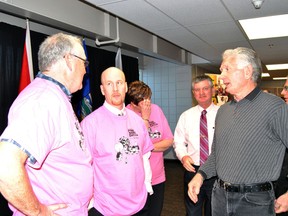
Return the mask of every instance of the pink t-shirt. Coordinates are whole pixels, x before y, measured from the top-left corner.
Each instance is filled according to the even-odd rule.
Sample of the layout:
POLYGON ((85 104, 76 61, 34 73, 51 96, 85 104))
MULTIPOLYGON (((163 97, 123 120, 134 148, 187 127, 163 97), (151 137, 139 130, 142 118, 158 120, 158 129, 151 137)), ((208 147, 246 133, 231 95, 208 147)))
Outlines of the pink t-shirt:
POLYGON ((85 118, 81 123, 87 144, 91 149, 93 159, 94 175, 94 207, 104 215, 132 215, 142 209, 146 201, 147 195, 147 191, 144 183, 145 179, 143 160, 143 155, 153 149, 153 145, 150 140, 145 126, 141 118, 131 111, 127 110, 125 116, 118 116, 109 111, 105 106, 102 106, 85 118))
MULTIPOLYGON (((67 203, 69 207, 54 212, 60 215, 79 216, 88 216, 87 207, 92 196, 93 184, 93 175, 91 154, 84 144, 80 147, 81 137, 81 128, 79 123, 75 116, 70 102, 67 96, 58 85, 46 79, 36 78, 27 88, 23 90, 10 108, 7 127, 1 136, 1 140, 11 139, 10 142, 25 148, 27 154, 32 156, 27 161, 25 166, 34 191, 40 202, 47 205, 61 203, 67 203)), ((15 215, 24 215, 12 207, 15 215)))
MULTIPOLYGON (((153 144, 161 141, 167 139, 173 139, 173 135, 170 128, 167 120, 163 112, 159 106, 155 104, 151 104, 151 114, 149 120, 150 129, 149 130, 149 134, 150 138, 153 143, 153 144)), ((164 163, 163 152, 155 152, 153 151, 149 160, 152 172, 152 185, 155 185, 163 182, 166 180, 165 175, 164 163)), ((130 104, 126 106, 128 109, 132 109, 130 104)), ((137 113, 137 114, 141 116, 141 113, 137 113)))

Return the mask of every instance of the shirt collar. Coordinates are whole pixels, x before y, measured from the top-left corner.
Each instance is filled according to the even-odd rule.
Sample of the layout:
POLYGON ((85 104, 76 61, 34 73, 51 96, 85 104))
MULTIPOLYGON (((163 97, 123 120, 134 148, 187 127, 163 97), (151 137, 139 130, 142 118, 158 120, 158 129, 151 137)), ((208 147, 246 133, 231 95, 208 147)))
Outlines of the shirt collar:
MULTIPOLYGON (((250 101, 254 100, 255 97, 256 99, 256 97, 261 91, 261 89, 257 86, 245 97, 243 98, 246 99, 250 101)), ((232 101, 233 103, 237 103, 237 102, 233 97, 232 101)))
POLYGON ((122 110, 120 110, 111 105, 105 100, 104 105, 109 111, 116 115, 117 115, 121 116, 126 115, 125 105, 123 102, 123 106, 122 110))
MULTIPOLYGON (((207 113, 215 107, 216 105, 212 102, 210 106, 204 110, 208 111, 207 112, 207 113)), ((201 113, 204 109, 204 108, 199 105, 198 104, 198 108, 201 113)))
POLYGON ((257 86, 256 86, 253 91, 248 94, 245 98, 251 101, 254 100, 254 99, 260 92, 261 91, 259 87, 257 86))
POLYGON ((46 75, 41 72, 38 72, 37 77, 43 79, 48 80, 55 84, 59 86, 62 91, 66 94, 69 100, 70 102, 71 100, 71 98, 72 96, 69 90, 62 84, 56 80, 51 77, 50 77, 46 75))

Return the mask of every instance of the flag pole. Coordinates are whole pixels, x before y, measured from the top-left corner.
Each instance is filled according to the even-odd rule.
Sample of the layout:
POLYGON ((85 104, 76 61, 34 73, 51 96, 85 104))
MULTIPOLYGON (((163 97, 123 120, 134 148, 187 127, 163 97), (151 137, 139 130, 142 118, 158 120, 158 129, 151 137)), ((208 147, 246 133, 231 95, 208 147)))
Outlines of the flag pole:
POLYGON ((30 29, 30 25, 28 17, 26 20, 27 29, 26 30, 26 37, 25 41, 26 45, 27 53, 28 60, 29 72, 31 82, 32 82, 34 78, 33 68, 32 53, 31 44, 30 29))
POLYGON ((31 47, 30 32, 29 21, 30 20, 26 19, 26 32, 24 46, 22 61, 22 64, 20 78, 20 82, 18 91, 19 93, 28 85, 31 83, 34 77, 33 69, 32 54, 31 47))

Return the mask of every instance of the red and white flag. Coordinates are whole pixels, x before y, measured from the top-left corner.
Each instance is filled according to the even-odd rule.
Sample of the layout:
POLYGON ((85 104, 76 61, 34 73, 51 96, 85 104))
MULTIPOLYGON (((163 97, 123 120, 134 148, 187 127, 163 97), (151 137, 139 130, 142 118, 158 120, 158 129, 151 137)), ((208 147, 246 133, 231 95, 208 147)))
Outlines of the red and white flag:
POLYGON ((26 86, 30 84, 30 83, 34 78, 32 56, 31 47, 30 34, 29 21, 27 18, 26 35, 23 55, 22 62, 22 66, 21 71, 19 88, 18 92, 20 93, 26 86))

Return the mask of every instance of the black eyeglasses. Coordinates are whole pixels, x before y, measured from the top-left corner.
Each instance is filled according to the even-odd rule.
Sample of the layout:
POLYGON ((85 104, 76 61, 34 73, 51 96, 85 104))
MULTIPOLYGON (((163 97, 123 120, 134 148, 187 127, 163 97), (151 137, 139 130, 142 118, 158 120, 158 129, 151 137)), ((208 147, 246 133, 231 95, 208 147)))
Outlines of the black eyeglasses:
POLYGON ((84 63, 85 68, 88 67, 89 63, 90 62, 74 54, 71 53, 69 54, 83 61, 84 63))

